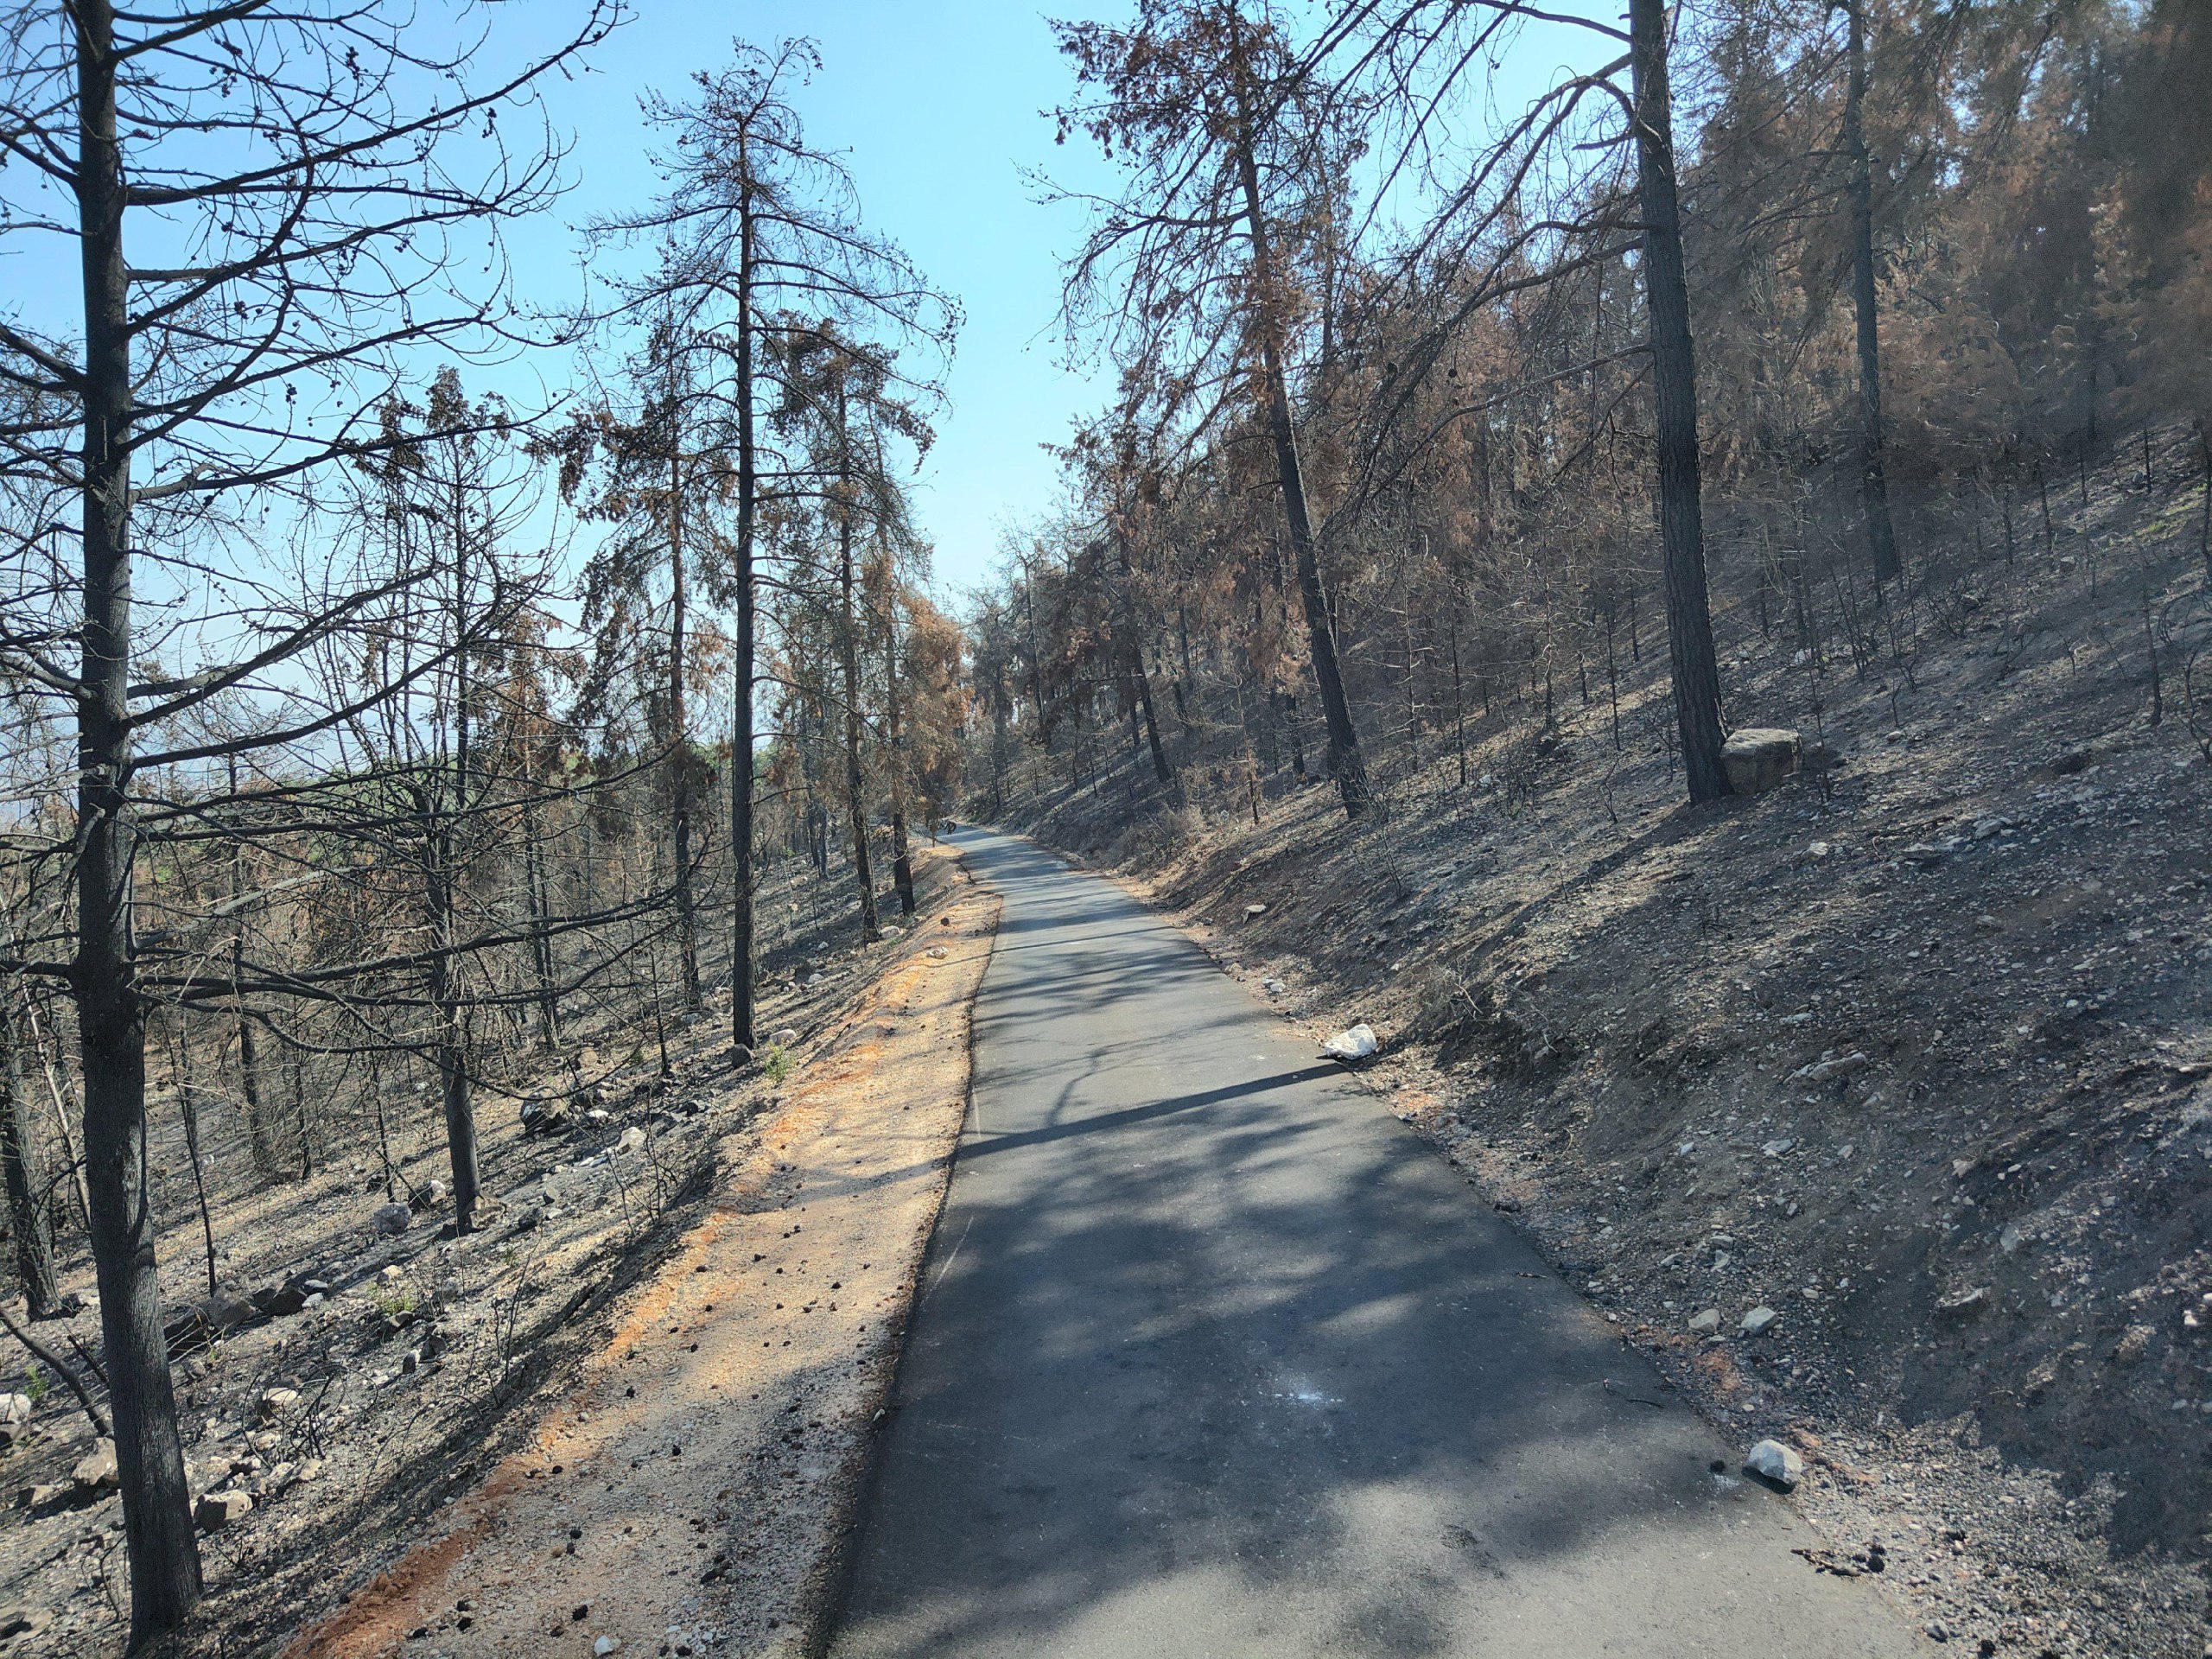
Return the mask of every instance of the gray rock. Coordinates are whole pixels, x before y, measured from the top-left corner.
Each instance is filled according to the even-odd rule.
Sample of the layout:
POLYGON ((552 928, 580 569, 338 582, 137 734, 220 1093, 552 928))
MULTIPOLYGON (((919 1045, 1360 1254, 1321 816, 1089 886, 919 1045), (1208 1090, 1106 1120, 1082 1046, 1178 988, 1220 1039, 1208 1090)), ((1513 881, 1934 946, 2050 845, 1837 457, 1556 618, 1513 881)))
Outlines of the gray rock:
POLYGON ((219 1333, 234 1330, 253 1318, 257 1309, 251 1301, 219 1293, 194 1303, 190 1311, 207 1329, 219 1333))
POLYGON ((1710 1335, 1719 1332, 1722 1317, 1717 1308, 1707 1308, 1694 1315, 1688 1322, 1688 1328, 1694 1334, 1710 1335))
POLYGON ((800 1041, 800 1034, 797 1029, 786 1027, 777 1031, 772 1037, 772 1041, 779 1047, 788 1049, 800 1041))
POLYGON ((1801 767, 1802 747, 1798 732, 1784 728, 1745 728, 1731 735, 1723 748, 1722 761, 1732 791, 1740 795, 1753 795, 1770 791, 1801 767))
POLYGON ((207 1493, 200 1499, 194 1510, 195 1522, 203 1531, 214 1532, 244 1518, 254 1507, 253 1498, 244 1490, 231 1489, 207 1493))
POLYGON ((120 1488, 119 1469, 112 1440, 102 1439, 96 1441, 94 1448, 73 1466, 71 1478, 77 1489, 83 1492, 120 1488))
POLYGON ((395 1203, 378 1207, 371 1215, 372 1230, 381 1235, 396 1236, 405 1232, 411 1224, 414 1212, 408 1205, 395 1203))
POLYGON ((1822 1084, 1851 1076, 1866 1068, 1871 1063, 1866 1053, 1856 1051, 1842 1056, 1825 1056, 1818 1061, 1799 1069, 1792 1074, 1794 1079, 1812 1084, 1822 1084))
POLYGON ((1764 1305, 1760 1305, 1747 1312, 1739 1321, 1739 1333, 1747 1338, 1758 1338, 1770 1332, 1779 1321, 1780 1316, 1776 1310, 1764 1305))
POLYGON ((1804 1466, 1802 1459, 1797 1452, 1778 1441, 1770 1439, 1760 1441, 1749 1452, 1743 1466, 1745 1473, 1785 1491, 1792 1490, 1802 1478, 1804 1466))

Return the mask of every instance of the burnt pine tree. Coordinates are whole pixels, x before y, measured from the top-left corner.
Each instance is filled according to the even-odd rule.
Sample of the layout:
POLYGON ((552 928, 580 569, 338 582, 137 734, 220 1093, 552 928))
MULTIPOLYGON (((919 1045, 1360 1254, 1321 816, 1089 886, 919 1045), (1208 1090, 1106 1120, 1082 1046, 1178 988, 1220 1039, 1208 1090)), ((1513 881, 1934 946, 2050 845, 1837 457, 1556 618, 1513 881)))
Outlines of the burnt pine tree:
POLYGON ((601 244, 650 243, 659 255, 646 274, 616 279, 610 323, 639 312, 675 315, 696 345, 686 441, 696 454, 715 456, 735 493, 727 527, 717 533, 721 590, 734 612, 729 833, 733 864, 733 1038, 743 1046, 755 1042, 754 788, 760 594, 766 550, 761 531, 763 504, 809 486, 770 441, 760 400, 781 398, 777 379, 789 340, 805 335, 825 314, 862 333, 877 330, 939 353, 949 352, 960 320, 957 306, 932 289, 899 248, 865 228, 849 174, 838 157, 810 143, 791 97, 821 66, 812 43, 791 40, 769 51, 739 41, 730 67, 695 75, 686 99, 649 98, 647 118, 670 141, 656 158, 666 186, 662 196, 641 210, 595 221, 591 232, 601 244))
POLYGON ((1168 415, 1203 431, 1236 411, 1258 414, 1265 423, 1327 736, 1329 767, 1347 815, 1358 817, 1372 796, 1338 659, 1334 615, 1323 575, 1294 404, 1293 357, 1305 308, 1300 274, 1316 227, 1326 224, 1332 158, 1344 143, 1326 103, 1265 4, 1248 17, 1248 0, 1146 0, 1128 27, 1086 22, 1054 25, 1077 78, 1077 100, 1057 111, 1059 139, 1086 133, 1121 165, 1128 180, 1120 199, 1101 205, 1097 223, 1068 266, 1065 312, 1071 327, 1101 326, 1114 353, 1169 400, 1168 415))

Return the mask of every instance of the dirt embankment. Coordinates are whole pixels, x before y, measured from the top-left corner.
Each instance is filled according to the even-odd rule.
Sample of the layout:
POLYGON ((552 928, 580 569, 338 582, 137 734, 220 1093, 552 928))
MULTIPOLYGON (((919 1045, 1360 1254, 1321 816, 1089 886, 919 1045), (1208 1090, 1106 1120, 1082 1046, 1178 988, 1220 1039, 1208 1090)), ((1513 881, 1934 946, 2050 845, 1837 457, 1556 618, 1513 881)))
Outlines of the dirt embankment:
POLYGON ((2139 500, 2106 492, 2068 532, 2102 550, 2102 583, 2069 558, 2035 569, 1967 569, 1942 601, 1963 620, 1855 675, 1723 613, 1732 709, 1744 724, 1795 724, 1842 752, 1840 769, 1764 796, 1690 810, 1652 734, 1670 717, 1656 672, 1624 689, 1618 724, 1600 693, 1544 730, 1533 709, 1478 725, 1462 776, 1448 729, 1432 734, 1420 767, 1388 769, 1388 819, 1349 825, 1321 786, 1282 793, 1254 822, 1240 791, 1213 813, 1128 813, 1126 778, 1046 801, 1036 832, 1123 876, 1315 1038, 1365 1019, 1385 1041, 1369 1077, 1471 1180, 1470 1197, 1514 1214, 1570 1279, 1739 1440, 1794 1435, 1814 1466, 1802 1498, 1831 1537, 1860 1549, 1872 1537, 1924 1625, 1970 1652, 2199 1659, 2212 1650, 2207 1589, 2212 1490, 2212 857, 2198 829, 2212 814, 2212 769, 2171 701, 2155 726, 2141 620, 2200 593, 2200 565, 2139 500))
POLYGON ((901 945, 896 960, 785 1089, 771 1114, 724 1143, 706 1212, 619 1311, 616 1329, 530 1440, 397 1563, 347 1596, 344 1608, 293 1642, 287 1659, 385 1659, 385 1656, 798 1655, 817 1639, 874 1421, 887 1392, 921 1255, 939 1205, 967 1097, 969 1007, 996 928, 997 900, 969 884, 951 904, 901 945))

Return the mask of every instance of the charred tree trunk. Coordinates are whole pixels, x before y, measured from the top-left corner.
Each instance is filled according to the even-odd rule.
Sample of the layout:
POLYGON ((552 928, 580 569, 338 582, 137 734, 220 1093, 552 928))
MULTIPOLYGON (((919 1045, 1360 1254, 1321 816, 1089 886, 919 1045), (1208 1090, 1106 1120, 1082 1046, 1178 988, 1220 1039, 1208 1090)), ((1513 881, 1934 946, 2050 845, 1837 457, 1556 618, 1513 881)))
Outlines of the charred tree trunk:
POLYGON ((671 659, 669 668, 670 738, 669 772, 672 820, 674 893, 684 1008, 696 1011, 702 1003, 696 944, 696 901, 693 883, 691 804, 691 757, 686 713, 686 668, 687 594, 683 547, 683 529, 682 461, 672 453, 670 458, 671 659))
POLYGON ((1847 0, 1849 68, 1845 117, 1853 258, 1853 289, 1860 409, 1859 450, 1862 504, 1873 575, 1878 586, 1898 576, 1901 568, 1887 492, 1880 383, 1876 271, 1873 248, 1872 163, 1863 125, 1863 106, 1867 79, 1863 0, 1847 0))
POLYGON ((54 1257, 49 1196, 44 1183, 34 1127, 23 1089, 13 1003, 0 1010, 0 1179, 3 1179, 19 1278, 32 1320, 51 1318, 58 1310, 60 1295, 54 1257))
POLYGON ((1704 555, 1694 357, 1681 240, 1672 130, 1664 0, 1630 0, 1631 48, 1647 301, 1654 372, 1659 502, 1672 680, 1690 800, 1707 802, 1732 792, 1720 759, 1722 744, 1717 666, 1712 633, 1704 555))
POLYGON ((118 61, 111 0, 82 0, 74 9, 79 138, 75 178, 85 321, 81 467, 84 625, 79 732, 78 938, 73 985, 80 1033, 89 1224, 115 1432, 130 1586, 130 1646, 181 1628, 203 1591, 163 1331, 147 1141, 144 1007, 137 982, 131 910, 136 830, 130 798, 131 738, 127 697, 130 671, 132 376, 123 219, 126 189, 117 123, 118 61))
POLYGON ((734 1043, 749 1049, 755 1040, 757 963, 755 889, 753 859, 754 796, 753 698, 757 627, 754 560, 758 486, 753 377, 754 336, 752 313, 755 236, 747 149, 741 142, 737 291, 736 391, 738 407, 738 493, 733 581, 736 590, 729 830, 733 867, 732 1032, 734 1043))
POLYGON ((531 963, 537 983, 540 1046, 548 1052, 556 1052, 560 1043, 560 1022, 556 970, 549 929, 550 910, 537 808, 534 801, 525 804, 523 818, 524 839, 524 875, 530 921, 531 963))
POLYGON ((917 905, 905 808, 903 743, 898 651, 897 612, 898 601, 895 580, 887 580, 884 623, 884 642, 887 698, 887 766, 893 840, 894 882, 903 915, 915 915, 917 905))
POLYGON ((1180 804, 1182 798, 1178 775, 1167 759, 1158 728, 1149 677, 1143 658, 1135 604, 1133 562, 1130 556, 1127 534, 1117 527, 1112 534, 1122 575, 1121 606, 1125 670, 1128 677, 1133 710, 1141 712, 1144 735, 1157 779, 1173 804, 1180 804))
POLYGON ((1332 613, 1319 569, 1284 369, 1285 346, 1274 291, 1271 244, 1261 197, 1249 92, 1240 86, 1236 156, 1251 251, 1253 287, 1268 424, 1315 674, 1327 732, 1327 762, 1347 816, 1359 817, 1372 802, 1370 787, 1340 671, 1332 613))
POLYGON ((845 781, 863 940, 873 943, 881 936, 870 867, 862 757, 862 728, 855 590, 853 475, 850 459, 846 391, 841 383, 837 396, 838 436, 840 464, 839 557, 840 630, 838 644, 843 683, 845 781))

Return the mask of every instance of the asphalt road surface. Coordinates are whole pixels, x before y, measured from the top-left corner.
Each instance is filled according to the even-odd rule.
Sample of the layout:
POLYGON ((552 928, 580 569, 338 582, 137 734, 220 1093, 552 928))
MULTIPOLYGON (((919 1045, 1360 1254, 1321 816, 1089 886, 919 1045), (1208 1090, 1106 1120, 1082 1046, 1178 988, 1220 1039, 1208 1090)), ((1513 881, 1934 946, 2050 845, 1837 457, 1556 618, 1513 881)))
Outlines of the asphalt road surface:
POLYGON ((1933 1654, 1866 1581, 1818 1574, 1791 1549, 1821 1542, 1789 1501, 1738 1477, 1744 1444, 1724 1443, 1424 1144, 1217 969, 1192 942, 1120 892, 1021 840, 970 830, 958 836, 972 869, 1005 894, 1004 918, 976 1007, 974 1103, 924 1277, 830 1649, 836 1658, 1305 1659, 1305 1656, 1694 1656, 1698 1659, 1933 1654))

